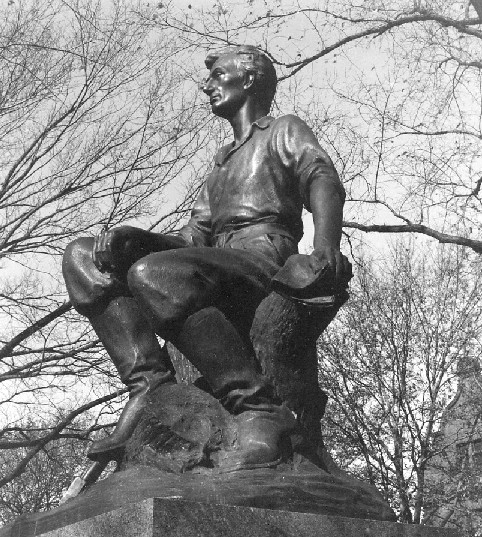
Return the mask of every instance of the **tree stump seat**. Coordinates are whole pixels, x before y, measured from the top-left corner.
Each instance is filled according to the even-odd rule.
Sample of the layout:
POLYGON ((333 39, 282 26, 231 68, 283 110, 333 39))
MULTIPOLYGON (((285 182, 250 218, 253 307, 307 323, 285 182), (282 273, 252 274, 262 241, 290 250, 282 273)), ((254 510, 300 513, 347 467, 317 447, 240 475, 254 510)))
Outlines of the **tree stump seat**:
MULTIPOLYGON (((293 411, 297 419, 298 431, 294 439, 298 449, 304 452, 310 452, 310 459, 315 458, 319 466, 326 467, 326 454, 324 449, 320 427, 320 421, 324 414, 327 397, 318 385, 318 364, 316 344, 318 338, 334 317, 347 297, 341 296, 334 306, 321 308, 293 301, 273 291, 258 306, 251 328, 250 335, 253 348, 263 374, 269 378, 274 386, 276 395, 293 411)), ((203 387, 203 382, 197 371, 171 344, 168 348, 180 381, 203 387)))

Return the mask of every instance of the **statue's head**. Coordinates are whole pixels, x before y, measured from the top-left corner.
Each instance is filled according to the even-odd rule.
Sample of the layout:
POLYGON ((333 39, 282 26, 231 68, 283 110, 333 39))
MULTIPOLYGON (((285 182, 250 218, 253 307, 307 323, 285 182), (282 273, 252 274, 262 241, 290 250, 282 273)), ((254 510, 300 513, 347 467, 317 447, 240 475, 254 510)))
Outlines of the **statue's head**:
POLYGON ((230 94, 225 96, 232 100, 242 97, 241 90, 254 96, 257 102, 266 115, 268 114, 276 91, 277 77, 275 69, 272 62, 268 56, 256 47, 247 45, 229 46, 212 52, 207 56, 205 63, 210 72, 203 89, 210 96, 213 112, 223 117, 227 117, 227 112, 223 108, 223 96, 217 96, 214 87, 218 79, 218 85, 222 86, 218 93, 229 90, 230 94))

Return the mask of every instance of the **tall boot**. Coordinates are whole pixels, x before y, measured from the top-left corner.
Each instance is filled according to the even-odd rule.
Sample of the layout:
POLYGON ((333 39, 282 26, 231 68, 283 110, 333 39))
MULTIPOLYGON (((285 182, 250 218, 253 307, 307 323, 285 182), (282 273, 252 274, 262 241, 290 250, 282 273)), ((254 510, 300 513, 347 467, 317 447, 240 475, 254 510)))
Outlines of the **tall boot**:
POLYGON ((238 427, 238 438, 237 447, 225 461, 221 461, 220 469, 226 471, 274 466, 280 462, 282 457, 281 439, 296 426, 292 412, 275 397, 273 388, 268 379, 258 372, 254 361, 234 326, 217 308, 208 307, 190 316, 185 323, 173 342, 179 349, 203 375, 215 395, 227 410, 236 415, 236 420, 238 427))
POLYGON ((106 459, 111 460, 118 459, 122 453, 126 443, 132 434, 145 407, 149 394, 162 384, 174 382, 174 372, 166 348, 161 348, 155 335, 141 311, 136 301, 131 297, 117 297, 112 300, 103 311, 89 316, 90 322, 112 360, 123 383, 129 388, 129 399, 122 411, 114 432, 109 436, 93 443, 88 451, 87 456, 93 460, 106 459))

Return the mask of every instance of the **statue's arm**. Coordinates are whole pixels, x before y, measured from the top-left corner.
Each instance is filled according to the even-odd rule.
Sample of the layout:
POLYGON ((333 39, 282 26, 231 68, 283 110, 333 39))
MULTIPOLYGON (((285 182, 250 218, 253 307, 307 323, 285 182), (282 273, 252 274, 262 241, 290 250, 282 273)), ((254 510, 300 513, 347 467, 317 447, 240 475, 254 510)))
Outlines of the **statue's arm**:
POLYGON ((340 251, 340 243, 342 231, 342 221, 344 200, 340 195, 339 189, 330 182, 318 181, 313 181, 310 186, 310 204, 313 216, 314 230, 313 251, 311 255, 313 265, 315 270, 329 265, 331 274, 334 278, 335 285, 345 285, 351 276, 351 266, 348 260, 340 251))
POLYGON ((278 154, 296 182, 302 199, 306 208, 313 214, 314 232, 314 249, 311 255, 311 263, 315 273, 327 273, 319 269, 330 266, 328 273, 334 280, 334 285, 344 285, 351 275, 351 266, 348 260, 340 251, 340 243, 342 231, 342 220, 345 191, 334 166, 329 156, 321 147, 315 135, 305 122, 294 116, 285 116, 280 122, 275 137, 276 149, 278 154))
POLYGON ((308 164, 302 167, 304 173, 301 179, 301 186, 308 190, 305 196, 305 203, 312 213, 314 229, 313 251, 311 255, 311 263, 315 273, 326 267, 330 268, 328 275, 335 287, 345 287, 352 275, 352 270, 350 262, 340 251, 340 244, 342 232, 343 209, 345 197, 345 192, 338 175, 331 160, 315 139, 313 143, 313 151, 315 155, 318 148, 318 155, 308 164))
POLYGON ((185 241, 180 237, 155 233, 131 226, 122 226, 107 230, 102 231, 95 239, 92 254, 93 261, 97 268, 103 272, 118 273, 122 272, 128 269, 134 262, 150 253, 179 248, 186 246, 185 241))
POLYGON ((177 237, 183 240, 186 246, 199 247, 211 246, 211 214, 207 182, 202 186, 192 210, 190 219, 187 224, 173 234, 177 237))
POLYGON ((176 231, 169 234, 163 234, 155 233, 131 226, 122 226, 101 232, 95 239, 92 255, 94 263, 102 272, 119 273, 125 272, 136 261, 151 253, 178 248, 189 247, 209 246, 211 234, 211 216, 207 188, 204 184, 191 213, 191 217, 187 225, 176 231))

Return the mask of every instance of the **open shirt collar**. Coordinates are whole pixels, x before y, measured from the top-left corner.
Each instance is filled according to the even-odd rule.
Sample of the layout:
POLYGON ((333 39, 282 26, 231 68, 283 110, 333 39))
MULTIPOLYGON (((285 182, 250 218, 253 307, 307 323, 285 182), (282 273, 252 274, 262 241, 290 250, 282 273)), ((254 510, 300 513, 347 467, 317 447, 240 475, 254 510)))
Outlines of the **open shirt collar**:
POLYGON ((231 154, 235 152, 241 147, 252 137, 255 127, 256 127, 262 130, 268 128, 270 124, 274 121, 274 118, 270 116, 264 116, 253 122, 247 135, 237 144, 232 143, 224 146, 220 149, 216 155, 215 160, 216 165, 220 166, 228 159, 231 154))

